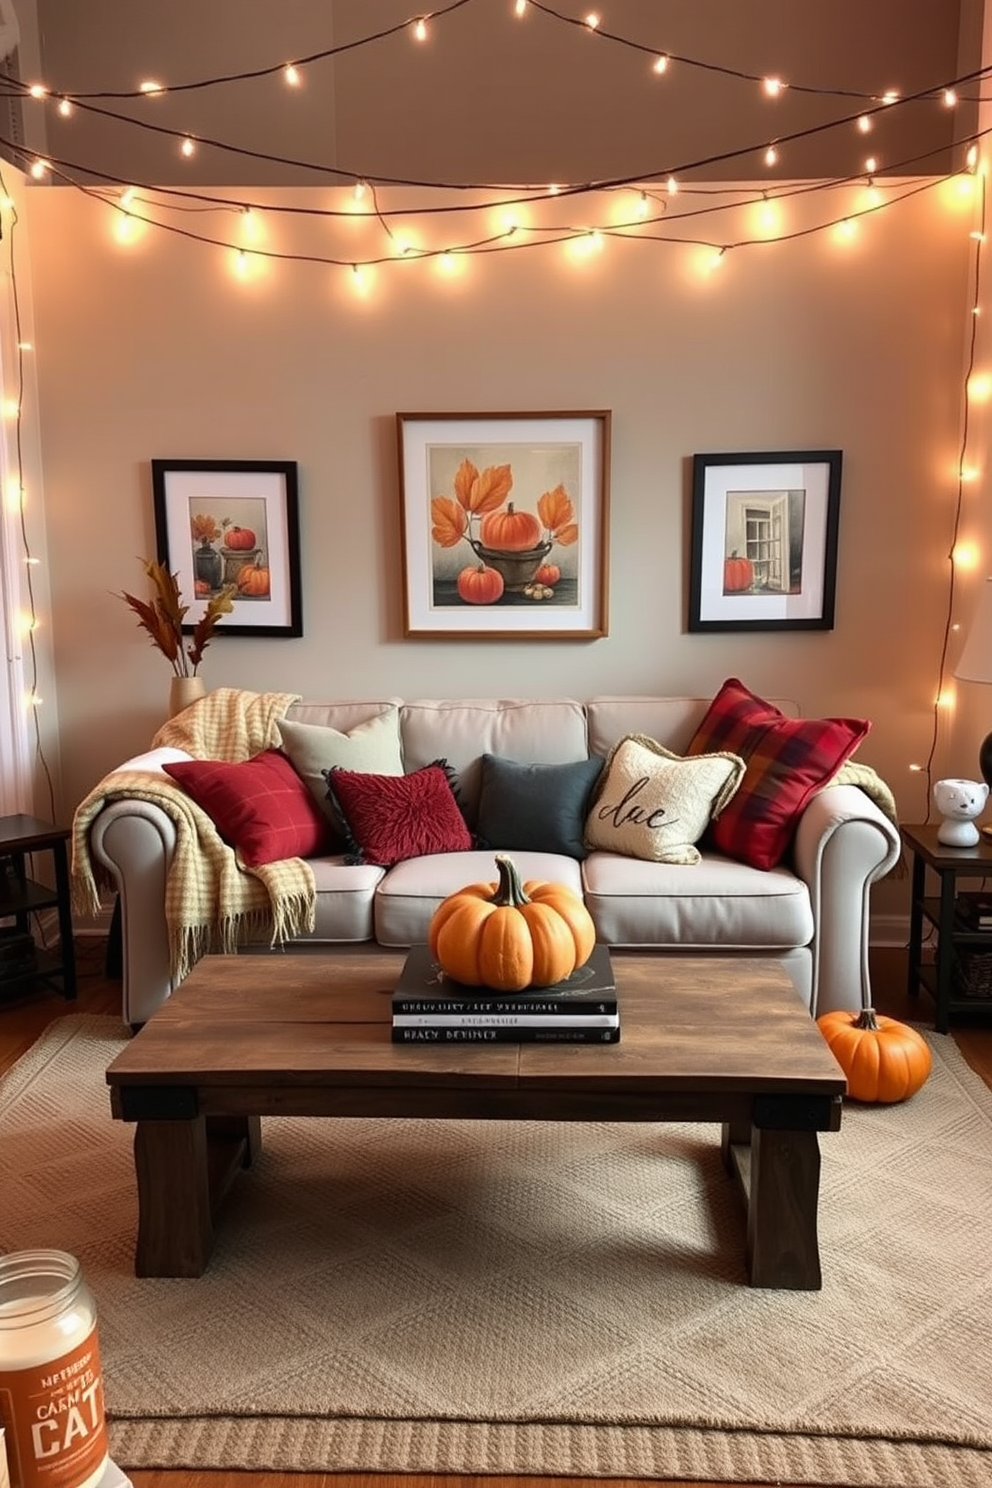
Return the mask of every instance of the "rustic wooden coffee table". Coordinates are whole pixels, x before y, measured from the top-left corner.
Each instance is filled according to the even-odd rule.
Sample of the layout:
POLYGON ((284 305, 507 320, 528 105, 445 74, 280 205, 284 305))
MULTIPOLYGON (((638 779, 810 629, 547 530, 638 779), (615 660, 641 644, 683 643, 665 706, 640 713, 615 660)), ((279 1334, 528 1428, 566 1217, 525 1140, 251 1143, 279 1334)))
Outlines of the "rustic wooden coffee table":
POLYGON ((686 1121, 722 1123, 724 1162, 740 1181, 747 1204, 747 1272, 753 1287, 815 1289, 822 1286, 816 1227, 820 1163, 817 1133, 839 1129, 845 1078, 782 968, 769 961, 614 953, 621 1017, 621 1042, 611 1045, 494 1044, 445 1046, 395 1045, 390 1040, 390 995, 406 953, 366 949, 206 957, 106 1071, 114 1117, 137 1124, 134 1143, 139 1209, 135 1267, 138 1276, 199 1276, 210 1261, 215 1211, 234 1176, 260 1150, 261 1116, 386 1117, 572 1121, 686 1121))

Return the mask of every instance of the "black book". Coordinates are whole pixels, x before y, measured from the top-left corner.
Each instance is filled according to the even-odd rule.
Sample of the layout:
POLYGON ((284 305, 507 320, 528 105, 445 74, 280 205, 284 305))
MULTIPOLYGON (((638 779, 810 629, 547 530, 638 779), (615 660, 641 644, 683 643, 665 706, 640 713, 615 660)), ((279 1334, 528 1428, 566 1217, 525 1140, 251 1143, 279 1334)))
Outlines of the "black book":
POLYGON ((959 921, 969 928, 983 930, 992 928, 992 894, 977 891, 959 893, 956 900, 956 915, 959 921))
POLYGON ((508 993, 489 988, 464 985, 447 976, 433 959, 427 945, 413 946, 409 952, 392 997, 392 1014, 471 1014, 516 1012, 534 1014, 616 1014, 618 1010, 616 984, 608 946, 597 943, 588 961, 565 979, 548 987, 529 988, 522 992, 508 993))
POLYGON ((564 1023, 560 1027, 554 1025, 540 1028, 500 1027, 392 1027, 392 1041, 398 1043, 433 1045, 456 1043, 577 1043, 614 1044, 620 1040, 620 1025, 610 1028, 586 1028, 564 1023))

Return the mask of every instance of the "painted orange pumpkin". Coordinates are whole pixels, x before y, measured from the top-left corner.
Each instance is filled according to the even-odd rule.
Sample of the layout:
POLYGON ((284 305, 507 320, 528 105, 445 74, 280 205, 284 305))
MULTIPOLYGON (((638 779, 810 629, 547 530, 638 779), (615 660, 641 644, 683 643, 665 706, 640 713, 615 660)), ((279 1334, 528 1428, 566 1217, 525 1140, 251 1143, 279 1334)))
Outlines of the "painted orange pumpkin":
POLYGON ((505 509, 490 513, 483 517, 480 529, 480 536, 483 546, 498 551, 525 551, 535 548, 541 540, 542 529, 539 519, 532 513, 517 511, 511 501, 505 509))
POLYGON ((243 595, 257 597, 269 596, 270 590, 270 572, 268 567, 250 563, 242 566, 236 577, 237 588, 243 595))
POLYGON ((554 564, 543 564, 538 568, 533 581, 547 586, 552 587, 560 581, 561 573, 559 566, 554 564))
POLYGON ((930 1074, 932 1059, 928 1045, 916 1030, 892 1018, 878 1014, 869 1006, 860 1012, 836 1011, 820 1015, 817 1025, 847 1078, 850 1098, 869 1103, 893 1103, 907 1099, 920 1089, 930 1074))
POLYGON ((728 593, 743 592, 751 587, 753 580, 753 564, 748 558, 739 556, 736 550, 724 561, 724 591, 728 593))
POLYGON ((256 544, 256 533, 252 530, 235 525, 231 525, 226 531, 224 540, 227 547, 233 550, 249 550, 254 548, 256 544))
POLYGON ((197 597, 207 597, 211 592, 211 588, 210 584, 197 578, 194 582, 194 592, 197 597))
POLYGON ((465 887, 444 899, 432 916, 427 937, 432 956, 450 977, 469 986, 486 986, 502 992, 519 992, 530 986, 548 986, 567 977, 588 961, 595 944, 595 929, 589 912, 579 895, 565 884, 539 880, 522 881, 511 857, 501 853, 494 856, 499 876, 498 883, 476 883, 465 887))
POLYGON ((504 591, 504 581, 499 571, 484 564, 464 568, 457 578, 457 589, 460 596, 465 602, 473 604, 492 604, 499 600, 504 591))

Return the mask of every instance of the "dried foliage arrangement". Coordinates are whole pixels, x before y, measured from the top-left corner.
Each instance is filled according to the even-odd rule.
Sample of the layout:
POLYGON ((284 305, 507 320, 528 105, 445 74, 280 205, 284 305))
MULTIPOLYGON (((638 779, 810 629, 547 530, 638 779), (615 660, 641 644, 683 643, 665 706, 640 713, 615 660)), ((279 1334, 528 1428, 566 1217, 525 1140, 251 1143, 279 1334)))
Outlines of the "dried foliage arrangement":
POLYGON ((182 602, 177 577, 159 562, 141 558, 146 576, 152 583, 155 592, 152 602, 144 601, 125 591, 120 596, 134 612, 153 643, 169 661, 177 678, 195 676, 202 656, 224 614, 231 613, 237 586, 229 585, 210 597, 203 614, 194 626, 186 646, 182 626, 189 607, 182 602))

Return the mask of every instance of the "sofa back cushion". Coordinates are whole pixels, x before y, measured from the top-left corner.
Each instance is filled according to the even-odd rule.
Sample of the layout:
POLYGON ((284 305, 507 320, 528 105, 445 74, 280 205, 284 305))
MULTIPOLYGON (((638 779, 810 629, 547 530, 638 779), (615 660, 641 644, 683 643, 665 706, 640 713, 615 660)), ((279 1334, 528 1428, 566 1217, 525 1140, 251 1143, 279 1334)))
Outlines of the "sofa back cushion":
MULTIPOLYGON (((686 755, 689 744, 706 714, 712 699, 688 697, 620 696, 603 695, 592 698, 586 705, 588 725, 589 751, 607 757, 621 738, 631 734, 646 735, 677 755, 686 755)), ((776 700, 776 706, 788 717, 798 717, 799 709, 795 703, 787 700, 776 700)))
POLYGON ((584 760, 589 755, 584 704, 576 700, 474 699, 433 700, 423 699, 405 702, 400 709, 400 726, 405 771, 413 771, 443 756, 456 773, 460 806, 471 828, 476 829, 481 782, 481 760, 485 753, 531 764, 558 764, 584 760))
POLYGON ((393 706, 347 730, 285 718, 278 725, 281 746, 335 829, 339 824, 332 803, 328 800, 326 772, 336 767, 382 775, 401 775, 403 771, 397 707, 393 706))

